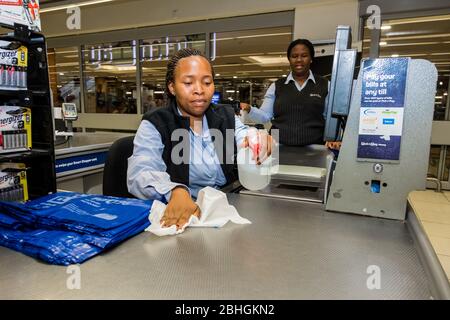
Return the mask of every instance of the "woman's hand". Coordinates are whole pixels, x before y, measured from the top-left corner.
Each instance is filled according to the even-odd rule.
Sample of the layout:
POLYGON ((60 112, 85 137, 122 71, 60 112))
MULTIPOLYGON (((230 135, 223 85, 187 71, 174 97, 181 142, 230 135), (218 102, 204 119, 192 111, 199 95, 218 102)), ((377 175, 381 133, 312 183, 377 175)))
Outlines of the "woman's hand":
POLYGON ((253 152, 253 160, 259 165, 267 159, 272 153, 272 149, 274 142, 272 136, 268 134, 266 130, 249 130, 248 135, 244 139, 242 147, 247 148, 245 147, 250 147, 253 152))
POLYGON ((331 149, 336 150, 340 150, 341 144, 341 142, 327 141, 325 144, 325 146, 331 149))
POLYGON ((177 230, 181 229, 190 219, 191 215, 196 215, 199 219, 201 214, 200 209, 195 203, 190 196, 189 192, 183 187, 177 187, 172 190, 171 197, 169 201, 163 216, 161 220, 161 226, 165 227, 169 227, 176 224, 177 230))
POLYGON ((251 109, 251 105, 246 103, 240 102, 240 109, 245 111, 249 113, 251 109))

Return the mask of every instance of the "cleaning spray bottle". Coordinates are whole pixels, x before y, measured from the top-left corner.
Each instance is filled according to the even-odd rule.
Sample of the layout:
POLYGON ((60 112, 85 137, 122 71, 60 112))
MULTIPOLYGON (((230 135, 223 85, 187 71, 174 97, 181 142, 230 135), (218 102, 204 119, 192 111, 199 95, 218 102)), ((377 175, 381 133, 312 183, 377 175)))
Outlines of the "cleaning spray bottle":
POLYGON ((249 190, 256 191, 264 188, 271 182, 272 160, 272 156, 267 157, 262 163, 258 164, 258 158, 261 153, 261 137, 266 138, 268 133, 263 130, 258 130, 252 127, 248 131, 248 146, 244 147, 241 147, 237 155, 237 159, 239 180, 242 186, 249 190))

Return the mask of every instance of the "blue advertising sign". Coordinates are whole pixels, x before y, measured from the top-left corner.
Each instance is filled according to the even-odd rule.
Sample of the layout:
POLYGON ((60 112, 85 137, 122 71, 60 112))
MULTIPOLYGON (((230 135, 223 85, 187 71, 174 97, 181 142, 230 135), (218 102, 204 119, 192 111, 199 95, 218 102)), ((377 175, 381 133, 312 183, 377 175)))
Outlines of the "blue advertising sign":
POLYGON ((361 102, 361 107, 381 107, 385 108, 402 107, 404 106, 404 102, 406 82, 406 77, 408 62, 408 58, 389 58, 385 59, 373 59, 364 61, 363 70, 363 76, 361 102))
POLYGON ((403 121, 407 72, 409 58, 388 58, 386 59, 377 59, 365 60, 363 65, 361 105, 360 112, 359 133, 357 157, 361 159, 399 160, 403 121))
POLYGON ((104 165, 108 151, 103 152, 99 152, 78 156, 74 156, 60 159, 56 159, 56 166, 55 164, 56 174, 70 171, 92 167, 100 165, 104 165))

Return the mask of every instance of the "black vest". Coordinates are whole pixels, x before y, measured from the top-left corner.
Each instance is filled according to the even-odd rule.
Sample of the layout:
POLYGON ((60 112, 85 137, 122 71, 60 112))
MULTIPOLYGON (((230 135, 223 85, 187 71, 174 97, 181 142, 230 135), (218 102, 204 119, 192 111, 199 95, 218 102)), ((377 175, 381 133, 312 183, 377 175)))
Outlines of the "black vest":
MULTIPOLYGON (((184 144, 185 148, 176 147, 179 143, 183 143, 183 137, 177 137, 176 141, 172 141, 172 133, 177 129, 186 129, 189 134, 190 126, 189 117, 181 116, 178 112, 176 102, 172 101, 167 107, 159 108, 150 111, 143 115, 143 119, 152 123, 160 134, 164 148, 162 156, 167 168, 167 173, 171 176, 171 181, 184 184, 189 186, 189 165, 190 145, 189 140, 184 144), (188 162, 183 162, 180 164, 175 164, 172 160, 171 156, 173 148, 177 148, 175 152, 180 149, 178 155, 182 158, 186 158, 188 162)), ((222 162, 220 153, 218 154, 222 169, 228 184, 237 180, 237 167, 235 162, 237 149, 233 133, 233 152, 229 152, 227 160, 226 157, 226 129, 232 129, 234 134, 235 126, 235 117, 233 108, 229 105, 217 105, 211 104, 206 111, 205 115, 208 123, 209 129, 217 129, 222 133, 223 141, 216 141, 212 135, 216 153, 219 149, 224 157, 222 162)), ((189 139, 188 135, 184 136, 189 139)))
POLYGON ((323 144, 323 136, 325 125, 325 120, 323 116, 325 101, 328 91, 328 83, 326 79, 314 74, 315 84, 312 80, 308 80, 304 88, 299 92, 295 85, 294 80, 285 85, 285 79, 280 79, 275 82, 276 89, 275 91, 274 118, 272 121, 272 129, 279 129, 279 139, 281 144, 301 146, 312 144, 323 144))

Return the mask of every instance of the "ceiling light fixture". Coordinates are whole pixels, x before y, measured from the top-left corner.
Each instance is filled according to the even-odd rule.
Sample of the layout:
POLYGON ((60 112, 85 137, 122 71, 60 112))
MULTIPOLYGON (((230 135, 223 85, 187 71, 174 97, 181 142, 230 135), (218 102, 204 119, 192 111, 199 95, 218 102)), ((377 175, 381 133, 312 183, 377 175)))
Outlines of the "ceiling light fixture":
POLYGON ((243 59, 250 62, 256 63, 262 66, 273 66, 284 65, 288 65, 289 63, 286 57, 284 56, 280 57, 268 56, 250 56, 248 57, 242 57, 242 60, 243 59))

